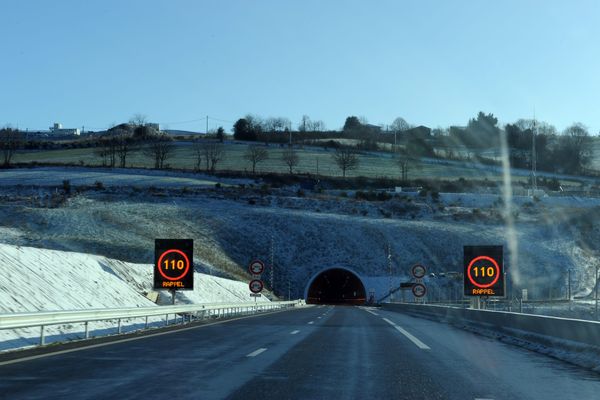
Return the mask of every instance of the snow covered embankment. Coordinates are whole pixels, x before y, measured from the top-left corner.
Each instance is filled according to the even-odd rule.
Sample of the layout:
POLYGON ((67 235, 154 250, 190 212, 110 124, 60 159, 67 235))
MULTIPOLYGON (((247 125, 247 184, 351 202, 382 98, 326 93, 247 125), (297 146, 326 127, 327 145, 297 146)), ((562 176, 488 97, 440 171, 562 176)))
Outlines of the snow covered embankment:
MULTIPOLYGON (((2 313, 20 312, 131 307, 152 307, 157 305, 143 295, 152 289, 153 266, 149 264, 133 264, 94 255, 0 244, 0 319, 2 313)), ((195 290, 178 293, 177 303, 200 303, 245 302, 251 300, 247 283, 195 273, 195 290)), ((0 351, 13 348, 35 345, 39 339, 39 327, 13 330, 0 330, 0 351)), ((83 337, 83 323, 64 326, 50 326, 45 329, 47 342, 83 337)), ((115 333, 114 321, 90 322, 91 335, 115 333)), ((123 321, 124 330, 131 330, 143 325, 143 320, 123 321)), ((160 318, 155 318, 150 322, 159 323, 160 318)), ((267 301, 264 296, 260 301, 267 301)))

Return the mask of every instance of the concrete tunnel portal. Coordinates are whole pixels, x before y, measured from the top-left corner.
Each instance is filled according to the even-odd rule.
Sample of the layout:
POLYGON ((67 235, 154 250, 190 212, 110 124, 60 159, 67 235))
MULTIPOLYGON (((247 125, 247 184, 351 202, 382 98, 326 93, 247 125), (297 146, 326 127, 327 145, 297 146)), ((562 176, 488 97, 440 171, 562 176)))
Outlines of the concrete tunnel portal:
POLYGON ((359 305, 363 304, 367 301, 365 287, 359 276, 351 270, 340 267, 335 267, 323 270, 316 274, 309 282, 306 291, 306 302, 310 304, 328 304, 351 305, 359 305))

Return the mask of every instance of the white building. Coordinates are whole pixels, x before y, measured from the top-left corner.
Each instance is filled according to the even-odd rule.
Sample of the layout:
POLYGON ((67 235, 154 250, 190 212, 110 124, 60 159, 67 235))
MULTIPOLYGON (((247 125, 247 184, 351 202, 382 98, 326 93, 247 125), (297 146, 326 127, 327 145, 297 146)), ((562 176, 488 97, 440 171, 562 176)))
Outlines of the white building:
POLYGON ((62 124, 60 123, 54 123, 52 127, 49 128, 50 132, 51 135, 62 136, 79 136, 80 134, 80 129, 78 128, 63 128, 62 124))

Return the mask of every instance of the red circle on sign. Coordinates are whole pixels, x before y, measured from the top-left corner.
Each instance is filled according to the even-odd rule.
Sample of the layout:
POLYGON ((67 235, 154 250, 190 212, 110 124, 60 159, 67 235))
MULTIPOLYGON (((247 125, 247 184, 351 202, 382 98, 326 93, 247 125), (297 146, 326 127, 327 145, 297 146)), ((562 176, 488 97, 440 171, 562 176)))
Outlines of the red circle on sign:
POLYGON ((257 279, 255 280, 250 281, 249 286, 250 291, 254 293, 259 293, 263 290, 264 286, 262 281, 257 279), (261 287, 257 289, 255 288, 253 288, 253 284, 257 284, 261 287))
POLYGON ((264 264, 262 261, 258 260, 255 260, 250 263, 249 268, 250 273, 256 275, 261 275, 264 270, 264 264), (261 267, 260 268, 258 272, 253 271, 253 269, 252 269, 255 264, 257 264, 261 267))
POLYGON ((427 291, 426 287, 423 284, 417 283, 415 284, 414 284, 412 288, 412 292, 415 297, 424 297, 427 291), (421 294, 417 294, 416 292, 416 288, 418 287, 422 288, 422 292, 421 294))
POLYGON ((412 268, 412 274, 416 279, 420 279, 424 277, 426 273, 426 269, 423 265, 419 264, 415 264, 412 268), (421 269, 422 273, 423 274, 418 274, 414 271, 421 269))
POLYGON ((168 280, 173 281, 179 280, 185 276, 189 272, 190 263, 188 258, 185 253, 180 250, 176 249, 171 249, 166 251, 159 257, 158 264, 158 269, 161 276, 168 280), (176 253, 180 255, 184 258, 186 266, 182 274, 176 277, 171 277, 165 274, 162 269, 162 262, 164 257, 171 253, 176 253))
POLYGON ((469 279, 472 284, 480 288, 487 288, 492 286, 498 281, 500 274, 500 269, 497 263, 493 258, 486 256, 480 256, 473 259, 468 266, 467 270, 467 274, 469 279), (474 263, 480 260, 485 260, 490 261, 493 265, 495 269, 496 273, 496 277, 491 283, 487 284, 480 284, 476 282, 471 275, 471 269, 474 263))

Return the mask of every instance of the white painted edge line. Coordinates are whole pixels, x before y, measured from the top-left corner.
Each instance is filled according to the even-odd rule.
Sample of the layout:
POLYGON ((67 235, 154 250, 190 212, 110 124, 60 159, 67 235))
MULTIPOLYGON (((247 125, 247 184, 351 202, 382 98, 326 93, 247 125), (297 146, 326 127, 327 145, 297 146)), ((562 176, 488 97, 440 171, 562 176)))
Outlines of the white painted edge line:
POLYGON ((310 322, 307 323, 309 324, 314 324, 314 321, 310 321, 310 322))
POLYGON ((317 318, 317 319, 321 319, 323 317, 320 316, 318 317, 317 318))
POLYGON ((423 350, 430 350, 430 347, 425 344, 417 338, 401 327, 397 325, 393 322, 386 318, 382 319, 392 326, 406 337, 418 347, 423 350))
POLYGON ((367 309, 364 310, 376 316, 378 316, 380 315, 376 313, 367 309))
POLYGON ((245 357, 254 357, 266 351, 268 349, 264 348, 260 348, 250 353, 245 357))
POLYGON ((102 343, 95 344, 47 353, 4 361, 0 361, 0 366, 13 364, 43 358, 91 349, 113 345, 113 344, 124 343, 132 341, 141 340, 147 338, 171 334, 196 329, 198 329, 210 326, 224 324, 238 320, 259 317, 265 315, 283 312, 287 310, 278 310, 265 314, 257 314, 228 319, 194 326, 161 332, 148 334, 146 335, 126 338, 102 343))
POLYGON ((289 333, 293 335, 294 335, 300 332, 299 330, 295 330, 291 332, 289 333))

